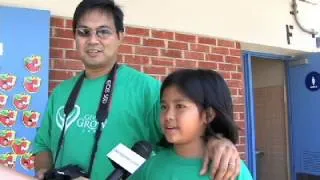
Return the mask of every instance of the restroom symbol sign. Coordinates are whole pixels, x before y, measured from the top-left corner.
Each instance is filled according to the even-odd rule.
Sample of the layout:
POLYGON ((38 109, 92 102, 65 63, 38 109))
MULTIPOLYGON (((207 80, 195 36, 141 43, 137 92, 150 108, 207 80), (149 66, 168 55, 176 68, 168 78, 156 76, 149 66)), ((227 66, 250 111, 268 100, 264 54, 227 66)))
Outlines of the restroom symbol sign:
POLYGON ((309 89, 311 91, 316 91, 320 89, 320 74, 317 72, 313 72, 315 71, 311 72, 306 76, 305 82, 307 89, 309 89))

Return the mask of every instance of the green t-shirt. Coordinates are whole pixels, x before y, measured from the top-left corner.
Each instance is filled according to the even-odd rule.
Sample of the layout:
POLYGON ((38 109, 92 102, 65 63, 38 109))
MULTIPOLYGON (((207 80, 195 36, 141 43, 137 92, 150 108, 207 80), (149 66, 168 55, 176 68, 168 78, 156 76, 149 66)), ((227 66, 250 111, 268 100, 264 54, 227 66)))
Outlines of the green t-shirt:
MULTIPOLYGON (((154 156, 143 164, 143 166, 138 169, 132 176, 130 176, 129 180, 211 180, 212 178, 208 175, 202 176, 199 174, 203 163, 203 159, 195 158, 185 158, 181 156, 177 155, 175 151, 171 149, 166 149, 159 152, 154 156)), ((240 174, 236 180, 251 180, 253 179, 246 165, 241 161, 241 169, 240 174)))
MULTIPOLYGON (((136 141, 145 140, 155 143, 159 141, 161 134, 160 121, 159 123, 160 109, 159 97, 160 87, 160 81, 138 71, 125 65, 119 67, 112 96, 111 105, 108 118, 105 122, 103 131, 101 135, 91 176, 91 180, 98 180, 105 179, 114 169, 111 163, 106 156, 115 146, 121 143, 131 148, 136 141)), ((61 167, 70 164, 78 165, 87 171, 94 141, 94 137, 97 126, 96 115, 100 101, 101 94, 107 76, 103 76, 96 79, 85 79, 83 83, 73 111, 69 115, 66 125, 66 133, 63 147, 60 151, 56 167, 61 167)), ((46 151, 51 151, 54 157, 57 151, 58 141, 64 122, 64 114, 63 110, 69 96, 79 76, 65 81, 55 89, 49 100, 47 110, 43 118, 39 129, 35 139, 34 148, 35 153, 46 151)))

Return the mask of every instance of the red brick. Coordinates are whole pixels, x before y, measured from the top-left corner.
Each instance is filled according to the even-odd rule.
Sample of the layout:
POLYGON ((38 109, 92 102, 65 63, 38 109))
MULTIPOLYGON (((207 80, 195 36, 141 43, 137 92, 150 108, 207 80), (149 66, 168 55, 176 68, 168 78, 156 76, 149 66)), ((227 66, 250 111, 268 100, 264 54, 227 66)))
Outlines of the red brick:
MULTIPOLYGON (((239 120, 240 122, 240 115, 239 114, 241 113, 236 112, 234 114, 233 112, 233 117, 234 121, 238 124, 236 125, 240 124, 239 120)), ((242 123, 242 120, 241 121, 242 123)))
POLYGON ((165 49, 161 50, 161 56, 170 57, 177 58, 181 58, 182 56, 182 52, 179 50, 170 50, 165 49))
POLYGON ((50 80, 49 83, 49 91, 53 91, 62 81, 54 81, 50 80))
POLYGON ((242 97, 233 97, 233 104, 236 105, 243 105, 244 103, 244 98, 242 97))
POLYGON ((120 63, 124 63, 124 55, 118 54, 117 57, 117 62, 120 63))
POLYGON ((63 50, 61 49, 52 49, 51 47, 50 52, 50 58, 63 58, 63 50))
POLYGON ((236 71, 237 70, 237 66, 232 64, 219 64, 219 70, 226 71, 236 71))
POLYGON ((235 48, 235 42, 226 40, 218 40, 218 46, 228 47, 235 48))
POLYGON ((232 72, 231 75, 232 79, 241 80, 243 79, 242 75, 243 73, 236 72, 232 72))
POLYGON ((130 55, 125 55, 124 58, 124 62, 128 64, 140 64, 142 65, 149 64, 149 58, 148 56, 144 56, 130 55))
POLYGON ((241 65, 237 65, 237 72, 243 72, 242 66, 241 65))
POLYGON ((179 70, 186 69, 182 67, 171 67, 173 68, 168 68, 168 74, 176 71, 179 70))
POLYGON ((231 79, 231 73, 226 71, 221 71, 223 72, 219 72, 223 77, 225 79, 231 79))
POLYGON ((224 60, 223 56, 214 54, 207 54, 206 56, 206 60, 211 61, 220 62, 224 62, 224 60))
POLYGON ((162 58, 156 57, 152 57, 151 60, 151 64, 154 65, 167 66, 165 67, 172 66, 174 65, 174 60, 169 58, 162 58))
POLYGON ((192 35, 188 35, 179 33, 175 33, 175 40, 180 41, 195 43, 196 41, 196 36, 192 35))
POLYGON ((75 45, 73 40, 69 39, 52 38, 51 38, 51 48, 59 48, 74 49, 75 45))
POLYGON ((65 29, 53 28, 53 37, 64 38, 74 39, 73 31, 69 29, 65 29))
POLYGON ((67 70, 50 70, 50 79, 53 80, 64 80, 69 79, 73 77, 75 73, 67 70))
POLYGON ((239 113, 238 112, 234 112, 233 114, 233 118, 236 123, 237 123, 238 120, 239 122, 239 113))
MULTIPOLYGON (((239 128, 244 129, 245 127, 245 121, 243 120, 235 120, 236 124, 239 128)), ((238 113, 236 114, 241 114, 239 113, 238 113)), ((240 137, 241 137, 241 136, 240 135, 240 137)))
POLYGON ((72 29, 73 20, 69 19, 67 19, 65 23, 66 23, 65 26, 67 28, 68 28, 72 29))
POLYGON ((225 58, 225 62, 227 63, 236 64, 241 64, 241 58, 239 57, 230 56, 226 56, 225 58))
POLYGON ((246 137, 244 136, 240 136, 239 139, 239 144, 246 144, 246 137))
POLYGON ((158 56, 159 54, 159 50, 157 48, 147 47, 135 47, 135 53, 138 54, 143 55, 158 56))
POLYGON ((245 136, 246 135, 246 131, 245 130, 240 128, 238 132, 239 134, 239 136, 245 136))
POLYGON ((241 46, 239 42, 236 43, 236 48, 239 49, 241 49, 241 46))
POLYGON ((149 36, 149 31, 150 31, 149 29, 139 28, 130 27, 126 27, 126 34, 131 35, 136 35, 145 36, 149 36))
POLYGON ((213 62, 198 62, 198 68, 208 69, 212 69, 213 70, 217 69, 217 63, 213 62))
POLYGON ((164 67, 150 66, 146 66, 144 67, 143 68, 143 72, 144 72, 148 74, 166 74, 166 68, 164 67))
POLYGON ((232 56, 241 56, 242 54, 240 49, 229 49, 231 57, 232 56))
POLYGON ((228 86, 231 87, 239 88, 243 88, 243 85, 241 81, 235 80, 227 80, 228 86))
POLYGON ((172 32, 160 31, 156 30, 152 30, 152 37, 157 38, 163 39, 167 39, 172 40, 174 37, 174 33, 172 32))
POLYGON ((144 46, 159 47, 165 47, 165 43, 164 40, 152 39, 143 39, 143 44, 144 46))
POLYGON ((236 88, 232 88, 230 87, 231 94, 234 95, 238 95, 237 91, 238 93, 238 89, 236 88))
POLYGON ((188 44, 183 42, 169 41, 168 44, 168 48, 171 49, 176 49, 187 50, 188 48, 188 44))
MULTIPOLYGON (((240 118, 239 116, 239 118, 242 120, 244 120, 245 116, 245 113, 239 113, 240 118)), ((244 100, 244 97, 243 98, 244 100)))
POLYGON ((56 17, 52 17, 51 20, 51 26, 53 27, 57 27, 64 28, 64 19, 56 17))
POLYGON ((217 41, 215 38, 204 37, 200 37, 199 36, 198 41, 200 44, 205 44, 216 45, 217 41))
POLYGON ((123 44, 130 44, 137 45, 141 45, 141 38, 140 37, 130 36, 125 36, 123 42, 123 44))
POLYGON ((239 152, 246 152, 246 146, 242 144, 240 145, 238 145, 236 146, 239 152))
POLYGON ((204 53, 194 52, 192 52, 184 51, 184 58, 187 59, 203 60, 204 60, 204 53))
POLYGON ((184 60, 176 60, 176 67, 191 68, 196 68, 196 61, 184 60))
MULTIPOLYGON (((240 129, 241 130, 245 131, 246 127, 245 121, 243 120, 237 120, 236 123, 237 125, 240 129)), ((240 114, 239 112, 238 114, 240 114)))
POLYGON ((123 45, 123 44, 119 47, 119 51, 118 49, 119 53, 128 54, 133 54, 133 47, 130 45, 123 45))
POLYGON ((209 53, 210 51, 210 47, 207 45, 196 44, 192 44, 190 45, 190 49, 191 51, 204 52, 209 53))
POLYGON ((220 47, 212 47, 211 49, 211 53, 224 55, 228 55, 229 53, 229 52, 228 48, 220 47))
POLYGON ((80 56, 77 50, 66 50, 65 54, 65 58, 68 59, 75 59, 79 60, 80 58, 80 56))
POLYGON ((245 106, 243 105, 234 105, 234 112, 244 112, 245 108, 245 106))
POLYGON ((238 89, 238 95, 242 95, 243 97, 245 90, 243 89, 238 89))
POLYGON ((52 69, 56 70, 58 69, 62 70, 60 69, 69 70, 79 70, 84 69, 84 67, 83 63, 79 60, 59 60, 55 59, 54 61, 53 59, 53 65, 52 69))

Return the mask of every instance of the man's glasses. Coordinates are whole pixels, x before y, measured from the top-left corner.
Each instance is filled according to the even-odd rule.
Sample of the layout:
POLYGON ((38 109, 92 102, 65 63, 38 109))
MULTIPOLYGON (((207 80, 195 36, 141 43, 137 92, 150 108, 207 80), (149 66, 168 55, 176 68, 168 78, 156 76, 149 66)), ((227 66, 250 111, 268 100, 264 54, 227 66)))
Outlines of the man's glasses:
POLYGON ((91 28, 83 27, 80 27, 76 28, 76 33, 78 36, 87 38, 92 36, 94 33, 98 38, 105 39, 109 37, 113 34, 113 31, 111 29, 104 27, 99 28, 95 30, 89 29, 91 28))

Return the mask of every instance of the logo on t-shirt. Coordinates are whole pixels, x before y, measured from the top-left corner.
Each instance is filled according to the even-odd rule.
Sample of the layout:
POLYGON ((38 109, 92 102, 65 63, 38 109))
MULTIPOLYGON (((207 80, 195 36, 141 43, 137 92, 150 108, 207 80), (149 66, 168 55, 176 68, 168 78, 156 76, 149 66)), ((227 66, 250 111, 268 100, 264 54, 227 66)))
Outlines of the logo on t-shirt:
POLYGON ((64 106, 62 106, 57 110, 56 119, 57 126, 62 130, 65 122, 66 122, 65 130, 67 133, 68 128, 79 118, 80 112, 80 107, 77 105, 75 105, 73 110, 71 111, 66 120, 65 121, 64 106))
MULTIPOLYGON (((67 119, 66 122, 65 132, 74 124, 76 127, 82 129, 80 132, 85 133, 95 133, 98 125, 98 123, 96 119, 96 115, 90 114, 86 114, 82 115, 80 106, 76 105, 75 106, 72 112, 69 114, 67 119)), ((56 116, 56 122, 58 127, 62 130, 65 121, 64 106, 60 106, 62 107, 58 108, 56 116)), ((105 127, 105 123, 103 123, 102 125, 103 129, 105 127)))

